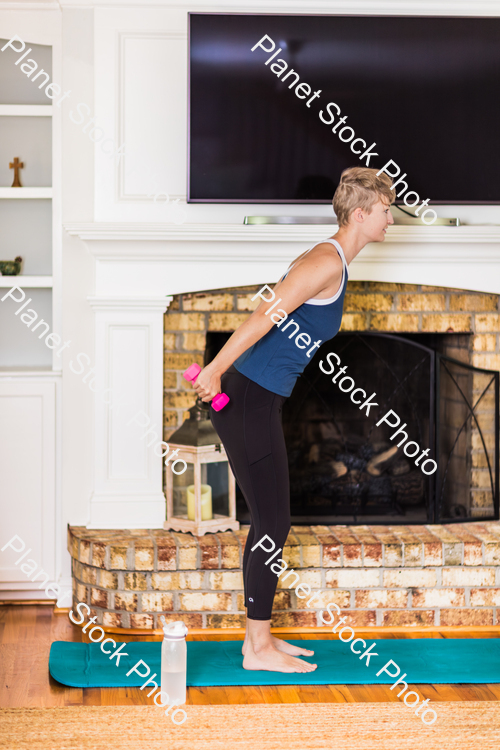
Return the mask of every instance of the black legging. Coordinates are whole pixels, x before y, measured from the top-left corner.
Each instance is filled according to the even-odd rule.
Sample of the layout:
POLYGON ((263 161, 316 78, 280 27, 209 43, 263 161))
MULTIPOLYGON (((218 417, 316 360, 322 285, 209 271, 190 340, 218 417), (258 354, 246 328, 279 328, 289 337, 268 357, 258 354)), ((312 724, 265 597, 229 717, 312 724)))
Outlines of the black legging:
MULTIPOLYGON (((244 495, 251 517, 251 525, 244 552, 243 567, 245 602, 248 618, 255 620, 271 620, 272 608, 278 577, 265 562, 273 554, 264 552, 259 546, 252 553, 250 548, 266 534, 276 543, 275 551, 283 547, 290 529, 289 475, 286 449, 281 422, 281 409, 286 397, 272 393, 240 373, 232 365, 221 378, 221 390, 229 396, 231 402, 219 412, 210 409, 212 422, 224 446, 235 478, 244 495)), ((273 563, 280 559, 281 553, 274 558, 273 563)), ((268 549, 270 544, 267 540, 263 543, 268 549)))

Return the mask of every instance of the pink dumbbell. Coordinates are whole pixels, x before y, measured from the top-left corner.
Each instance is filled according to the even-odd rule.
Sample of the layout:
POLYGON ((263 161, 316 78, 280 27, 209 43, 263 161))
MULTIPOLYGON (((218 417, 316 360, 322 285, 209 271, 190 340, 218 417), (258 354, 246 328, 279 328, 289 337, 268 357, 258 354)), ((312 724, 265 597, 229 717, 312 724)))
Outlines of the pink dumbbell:
MULTIPOLYGON (((211 404, 215 411, 219 411, 225 407, 230 400, 228 396, 224 393, 220 393, 215 396, 212 401, 211 404)), ((187 370, 183 374, 183 376, 186 380, 194 382, 202 369, 198 364, 194 363, 187 368, 187 370)))

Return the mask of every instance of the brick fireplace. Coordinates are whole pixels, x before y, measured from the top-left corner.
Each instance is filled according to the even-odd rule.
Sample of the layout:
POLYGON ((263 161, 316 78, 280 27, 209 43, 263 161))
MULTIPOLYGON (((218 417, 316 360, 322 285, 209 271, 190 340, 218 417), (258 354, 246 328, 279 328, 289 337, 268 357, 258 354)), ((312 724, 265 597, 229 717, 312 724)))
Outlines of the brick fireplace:
MULTIPOLYGON (((72 558, 74 601, 85 601, 106 627, 151 629, 158 627, 158 615, 164 611, 168 619, 185 618, 190 627, 231 627, 243 624, 241 561, 246 529, 201 537, 164 531, 165 499, 162 489, 162 462, 127 425, 139 408, 149 416, 152 428, 167 440, 184 419, 195 399, 191 386, 182 379, 182 371, 193 361, 203 364, 207 342, 212 346, 247 318, 253 307, 250 299, 259 287, 278 278, 288 263, 315 242, 332 233, 333 226, 242 226, 239 214, 231 222, 167 227, 163 225, 90 224, 66 225, 69 234, 79 236, 95 259, 95 292, 88 302, 94 313, 96 388, 116 391, 125 406, 111 409, 106 400, 95 397, 93 425, 93 487, 89 499, 86 526, 70 527, 68 547, 72 558)), ((284 557, 314 591, 323 591, 320 607, 335 600, 357 627, 376 625, 496 625, 500 594, 500 525, 484 519, 492 514, 492 500, 479 432, 472 428, 467 460, 471 463, 471 504, 475 518, 469 523, 446 525, 372 525, 306 524, 292 527, 284 557)), ((403 335, 449 335, 446 354, 464 363, 500 371, 499 240, 496 226, 435 227, 391 227, 384 243, 367 247, 351 266, 342 332, 392 332, 403 335)), ((273 625, 287 627, 318 626, 318 610, 307 610, 289 589, 279 587, 273 625)), ((492 428, 482 434, 491 451, 495 435, 492 428)), ((495 404, 484 402, 490 417, 495 404)))
MULTIPOLYGON (((496 521, 448 526, 411 525, 391 526, 367 526, 309 525, 292 527, 283 558, 300 573, 301 582, 308 583, 313 591, 322 591, 319 608, 333 601, 342 608, 352 626, 496 625, 500 593, 500 524, 496 521)), ((100 622, 107 627, 157 629, 160 612, 172 620, 181 617, 190 628, 238 627, 244 624, 243 590, 241 568, 247 526, 238 531, 198 537, 159 530, 98 531, 70 528, 69 546, 73 559, 74 591, 77 600, 87 602, 100 622)), ((500 329, 499 296, 431 286, 350 281, 345 301, 342 331, 371 331, 437 334, 459 334, 448 339, 446 354, 462 362, 490 369, 500 369, 499 333, 500 329)), ((250 299, 262 285, 175 295, 164 317, 164 440, 183 422, 196 399, 190 384, 182 378, 182 372, 193 360, 203 366, 208 332, 211 340, 240 326, 257 304, 250 299)), ((280 582, 276 599, 273 625, 287 627, 320 627, 319 610, 311 610, 280 582)), ((477 518, 492 513, 492 497, 477 431, 473 429, 471 451, 471 506, 477 518)), ((485 437, 491 443, 494 436, 491 431, 485 437)), ((492 410, 491 399, 483 408, 492 410)))
MULTIPOLYGON (((420 285, 353 281, 348 283, 341 332, 379 332, 415 335, 424 334, 424 340, 431 339, 434 346, 438 345, 447 356, 466 364, 493 370, 500 369, 499 333, 500 329, 499 295, 420 285)), ((261 285, 176 295, 165 316, 164 403, 164 437, 166 441, 187 415, 185 410, 194 404, 195 398, 191 385, 183 379, 182 372, 193 360, 203 365, 207 343, 216 341, 226 333, 234 331, 259 303, 250 301, 261 285)), ((477 426, 472 425, 468 441, 464 442, 459 460, 466 460, 470 452, 470 496, 464 502, 470 510, 470 517, 493 516, 493 495, 489 486, 489 472, 477 426)), ((493 391, 481 399, 482 431, 490 451, 493 445, 495 424, 495 404, 493 391)), ((451 396, 447 408, 449 422, 454 420, 453 410, 459 411, 451 396)), ((474 379, 472 398, 477 401, 480 386, 478 377, 474 379)), ((208 351, 208 361, 216 353, 208 351)))

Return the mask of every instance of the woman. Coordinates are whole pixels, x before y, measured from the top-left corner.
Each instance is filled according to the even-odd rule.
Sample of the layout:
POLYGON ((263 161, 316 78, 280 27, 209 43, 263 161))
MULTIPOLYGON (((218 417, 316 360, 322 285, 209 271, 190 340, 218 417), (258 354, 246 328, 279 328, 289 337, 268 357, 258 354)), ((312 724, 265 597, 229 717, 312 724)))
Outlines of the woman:
POLYGON ((281 409, 297 378, 308 363, 313 350, 336 335, 341 325, 343 302, 348 277, 347 267, 367 243, 384 241, 387 226, 394 223, 389 209, 393 198, 390 178, 384 174, 377 176, 375 169, 355 167, 344 171, 333 199, 333 206, 338 222, 338 231, 333 237, 317 244, 298 258, 275 287, 273 300, 281 299, 277 313, 270 314, 270 303, 263 300, 249 318, 234 333, 212 362, 202 370, 194 384, 195 391, 206 402, 223 390, 230 398, 230 403, 220 412, 211 411, 211 418, 225 448, 232 470, 243 493, 251 515, 251 525, 244 552, 243 569, 247 618, 243 665, 244 669, 286 672, 311 672, 317 666, 296 657, 313 655, 313 651, 296 647, 272 636, 270 630, 272 608, 278 577, 265 563, 269 556, 261 547, 251 548, 266 534, 275 542, 275 549, 283 548, 290 528, 289 482, 287 456, 281 422, 281 409), (316 344, 310 348, 291 339, 298 329, 316 344), (295 329, 286 332, 281 326, 292 312, 295 329))

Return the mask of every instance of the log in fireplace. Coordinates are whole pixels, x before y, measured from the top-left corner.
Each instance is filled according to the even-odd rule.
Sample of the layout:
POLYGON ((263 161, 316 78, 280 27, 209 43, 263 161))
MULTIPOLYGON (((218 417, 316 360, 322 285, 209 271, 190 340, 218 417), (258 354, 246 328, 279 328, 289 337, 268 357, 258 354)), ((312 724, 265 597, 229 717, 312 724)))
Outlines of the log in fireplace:
MULTIPOLYGON (((412 333, 398 334, 360 332, 341 334, 323 345, 297 382, 292 394, 283 407, 283 423, 289 459, 292 520, 293 524, 370 523, 439 523, 469 520, 477 516, 474 494, 481 494, 481 506, 490 510, 480 518, 499 519, 499 372, 469 365, 469 335, 412 333), (379 407, 367 417, 318 367, 329 352, 335 352, 355 382, 369 394, 375 391, 379 407), (384 423, 375 425, 389 409, 399 415, 405 432, 437 462, 437 472, 427 476, 404 452, 404 445, 396 448, 402 434, 390 441, 396 429, 384 423)), ((230 334, 208 331, 205 363, 215 356, 230 334)), ((239 489, 237 495, 237 518, 244 524, 251 520, 239 489)))

